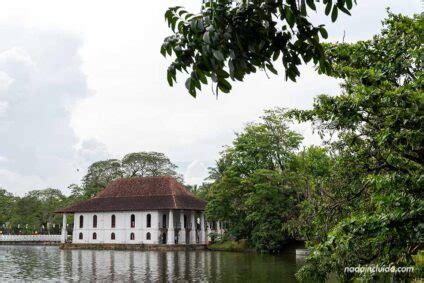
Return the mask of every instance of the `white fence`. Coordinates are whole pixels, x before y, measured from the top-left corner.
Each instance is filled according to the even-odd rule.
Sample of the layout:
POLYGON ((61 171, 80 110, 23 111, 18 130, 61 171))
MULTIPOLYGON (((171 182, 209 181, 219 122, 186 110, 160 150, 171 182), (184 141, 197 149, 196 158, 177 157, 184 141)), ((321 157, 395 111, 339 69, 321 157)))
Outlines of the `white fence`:
POLYGON ((0 235, 0 242, 60 242, 61 240, 61 235, 0 235))

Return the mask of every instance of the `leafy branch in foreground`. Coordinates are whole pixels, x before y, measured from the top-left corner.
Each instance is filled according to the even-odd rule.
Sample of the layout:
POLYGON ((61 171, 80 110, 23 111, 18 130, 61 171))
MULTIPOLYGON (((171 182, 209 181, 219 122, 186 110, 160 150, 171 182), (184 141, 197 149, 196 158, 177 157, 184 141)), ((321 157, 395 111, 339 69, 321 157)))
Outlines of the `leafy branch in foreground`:
POLYGON ((308 13, 317 10, 317 5, 321 4, 325 6, 325 14, 330 15, 333 22, 337 19, 339 11, 350 15, 354 0, 269 0, 265 1, 251 0, 235 1, 227 0, 204 1, 200 14, 193 14, 180 7, 169 8, 165 14, 165 18, 174 34, 166 38, 161 48, 162 56, 175 56, 167 71, 167 79, 170 86, 174 84, 177 72, 185 72, 189 74, 185 85, 191 95, 195 97, 197 90, 201 90, 201 86, 207 84, 209 77, 216 85, 216 92, 221 91, 225 93, 230 92, 232 86, 228 79, 242 81, 247 74, 255 73, 258 68, 278 74, 274 65, 274 61, 281 60, 285 70, 285 78, 294 81, 300 74, 299 65, 313 61, 320 73, 330 73, 331 67, 327 61, 319 37, 327 38, 328 34, 323 25, 314 26, 308 19, 308 13))

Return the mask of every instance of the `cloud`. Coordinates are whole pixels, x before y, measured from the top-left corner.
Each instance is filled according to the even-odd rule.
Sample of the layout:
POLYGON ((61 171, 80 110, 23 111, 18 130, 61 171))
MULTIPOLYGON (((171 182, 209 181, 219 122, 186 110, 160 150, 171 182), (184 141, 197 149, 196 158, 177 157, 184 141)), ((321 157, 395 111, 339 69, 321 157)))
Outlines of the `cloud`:
POLYGON ((204 163, 197 160, 194 160, 194 161, 190 163, 184 173, 184 179, 185 183, 190 184, 201 184, 205 179, 208 175, 208 171, 207 167, 204 163))
POLYGON ((81 173, 77 169, 86 166, 99 157, 105 156, 105 147, 92 139, 88 141, 81 141, 70 126, 71 111, 77 101, 90 96, 85 77, 81 70, 81 59, 78 53, 81 46, 81 40, 74 35, 62 31, 29 29, 13 26, 0 31, 0 106, 0 155, 2 159, 0 166, 0 185, 15 193, 21 194, 31 189, 37 189, 49 186, 64 189, 71 183, 79 181, 81 173), (17 36, 8 43, 7 39, 12 29, 17 36), (3 30, 8 30, 8 34, 1 34, 3 30), (80 146, 76 147, 79 142, 80 146))

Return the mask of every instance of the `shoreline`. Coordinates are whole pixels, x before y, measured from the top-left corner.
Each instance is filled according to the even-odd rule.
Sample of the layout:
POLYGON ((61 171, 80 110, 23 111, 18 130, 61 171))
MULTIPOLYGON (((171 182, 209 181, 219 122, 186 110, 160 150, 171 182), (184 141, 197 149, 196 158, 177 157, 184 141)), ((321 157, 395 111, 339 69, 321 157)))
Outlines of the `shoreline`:
POLYGON ((110 250, 133 251, 174 251, 197 250, 207 250, 207 245, 205 244, 188 245, 182 244, 178 245, 152 244, 91 244, 93 243, 87 244, 82 244, 66 243, 61 245, 60 243, 59 248, 63 250, 76 250, 80 249, 89 250, 110 250))

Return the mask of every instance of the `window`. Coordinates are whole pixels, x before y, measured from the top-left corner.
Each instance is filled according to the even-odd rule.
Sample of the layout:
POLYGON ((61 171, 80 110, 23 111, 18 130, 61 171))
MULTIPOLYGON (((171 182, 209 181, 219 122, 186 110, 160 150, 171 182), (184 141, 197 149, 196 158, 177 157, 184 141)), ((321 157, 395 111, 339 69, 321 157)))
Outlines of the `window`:
POLYGON ((94 215, 93 218, 93 228, 97 228, 97 215, 94 215))
POLYGON ((83 233, 79 233, 79 239, 82 240, 83 238, 83 233))
POLYGON ((165 228, 166 228, 166 214, 163 214, 162 221, 162 227, 165 228))
POLYGON ((116 217, 117 216, 113 215, 111 217, 111 227, 114 228, 115 228, 116 224, 116 217))
POLYGON ((115 240, 115 233, 111 233, 111 240, 115 240))
POLYGON ((130 235, 130 240, 135 240, 135 235, 136 234, 132 233, 130 235))
POLYGON ((184 215, 184 228, 187 228, 187 215, 184 215))
POLYGON ((83 228, 83 225, 84 219, 83 215, 80 215, 79 220, 79 227, 82 228, 83 228))
POLYGON ((134 228, 135 226, 135 216, 133 213, 131 216, 130 222, 131 220, 131 228, 134 228))
POLYGON ((151 226, 151 214, 147 214, 147 222, 146 220, 147 224, 147 227, 150 228, 151 226))
POLYGON ((151 240, 151 234, 149 231, 146 235, 146 240, 151 240))
POLYGON ((97 238, 97 234, 95 233, 94 232, 92 236, 93 240, 96 240, 97 238))

